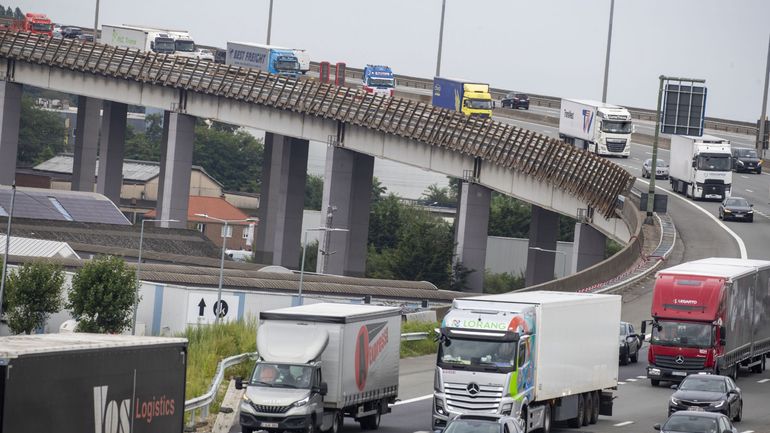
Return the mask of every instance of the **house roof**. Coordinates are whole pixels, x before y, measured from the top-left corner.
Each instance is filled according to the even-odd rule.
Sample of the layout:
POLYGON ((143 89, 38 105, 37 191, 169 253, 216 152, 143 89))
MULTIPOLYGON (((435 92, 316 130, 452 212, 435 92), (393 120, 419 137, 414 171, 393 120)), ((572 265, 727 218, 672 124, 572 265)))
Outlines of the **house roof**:
MULTIPOLYGON (((215 218, 231 221, 236 220, 243 220, 249 218, 248 215, 222 198, 218 197, 190 196, 188 204, 188 222, 206 222, 211 223, 216 221, 195 215, 197 214, 205 214, 215 218)), ((151 210, 145 214, 145 218, 154 218, 157 214, 155 210, 151 210)))
MULTIPOLYGON (((67 243, 63 242, 14 236, 12 235, 10 239, 9 246, 10 254, 16 256, 45 257, 80 258, 73 249, 67 243)), ((6 238, 5 234, 0 234, 0 254, 5 254, 6 238)))
MULTIPOLYGON (((155 161, 149 161, 126 159, 123 161, 122 174, 124 181, 147 182, 160 175, 160 163, 155 161)), ((40 171, 71 175, 73 171, 74 158, 73 154, 67 153, 62 153, 33 167, 33 170, 40 171)), ((210 178, 221 187, 224 186, 206 172, 201 166, 193 165, 191 169, 200 171, 210 178)), ((98 174, 98 170, 99 162, 97 157, 95 172, 96 177, 98 174)))
MULTIPOLYGON (((115 205, 112 201, 103 195, 91 192, 86 192, 18 187, 13 208, 13 217, 18 218, 100 223, 123 225, 130 225, 129 221, 115 205)), ((0 217, 7 217, 11 211, 12 187, 0 185, 0 217)))

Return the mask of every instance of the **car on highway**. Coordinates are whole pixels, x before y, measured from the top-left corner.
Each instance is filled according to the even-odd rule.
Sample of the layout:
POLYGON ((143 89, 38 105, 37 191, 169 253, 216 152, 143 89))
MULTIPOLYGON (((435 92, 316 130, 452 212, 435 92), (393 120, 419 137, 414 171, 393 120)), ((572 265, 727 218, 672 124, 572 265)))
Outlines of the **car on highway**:
POLYGON ((671 415, 663 425, 659 424, 653 425, 654 429, 666 433, 738 433, 737 429, 733 424, 728 417, 723 414, 719 413, 695 411, 680 411, 671 415))
POLYGON ((451 419, 443 430, 443 433, 523 433, 523 428, 519 420, 511 416, 491 414, 461 414, 451 419))
POLYGON ((635 331, 633 325, 627 322, 620 322, 619 343, 619 359, 621 365, 626 365, 630 362, 638 362, 639 352, 642 345, 643 340, 635 331))
POLYGON ((735 172, 754 172, 761 175, 762 169, 762 160, 759 158, 755 149, 734 147, 731 149, 732 155, 732 167, 735 172))
POLYGON ((730 197, 723 200, 719 207, 718 212, 719 218, 725 221, 729 219, 734 220, 742 220, 750 222, 753 222, 753 217, 754 213, 753 208, 753 204, 749 203, 745 198, 739 197, 730 197))
POLYGON ((83 41, 94 42, 94 38, 92 34, 86 34, 84 33, 77 36, 77 38, 78 40, 83 41))
POLYGON ((722 413, 734 421, 741 421, 742 415, 743 401, 741 391, 730 377, 720 375, 702 374, 689 375, 678 385, 671 386, 677 391, 669 398, 668 414, 684 410, 714 412, 722 413))
POLYGON ((73 27, 69 26, 71 27, 64 27, 61 31, 62 37, 67 38, 72 38, 72 39, 76 38, 83 33, 81 29, 77 27, 73 27))
POLYGON ((501 106, 504 108, 508 107, 514 109, 523 108, 528 111, 529 105, 529 97, 527 94, 512 92, 506 95, 501 101, 501 106))
MULTIPOLYGON (((657 159, 656 168, 656 178, 669 179, 669 166, 667 162, 661 159, 657 159)), ((642 169, 642 178, 650 178, 652 169, 652 159, 646 159, 643 164, 642 169)))

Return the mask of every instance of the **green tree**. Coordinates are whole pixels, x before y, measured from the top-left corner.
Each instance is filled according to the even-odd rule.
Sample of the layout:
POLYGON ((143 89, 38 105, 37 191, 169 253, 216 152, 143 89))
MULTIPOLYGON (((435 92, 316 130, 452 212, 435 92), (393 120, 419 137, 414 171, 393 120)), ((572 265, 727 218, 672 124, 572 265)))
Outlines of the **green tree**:
POLYGON ((450 284, 450 290, 457 291, 464 291, 466 287, 467 283, 467 278, 474 270, 470 269, 463 265, 463 263, 459 261, 454 261, 452 266, 452 270, 450 284))
POLYGON ((7 309, 8 325, 12 332, 18 334, 22 333, 31 334, 34 330, 43 326, 50 315, 59 311, 61 307, 61 297, 64 275, 61 269, 55 265, 41 262, 33 262, 22 266, 8 275, 7 286, 7 309))
POLYGON ((323 184, 324 182, 322 177, 315 175, 308 175, 306 179, 304 209, 321 210, 323 194, 323 184))
POLYGON ((492 294, 504 293, 523 288, 525 285, 525 277, 523 273, 519 273, 519 275, 514 275, 510 273, 493 273, 487 268, 484 275, 484 292, 492 294))
POLYGON ((160 161, 160 154, 162 135, 163 131, 162 118, 161 114, 150 114, 145 117, 146 128, 143 133, 138 133, 132 128, 127 128, 124 154, 126 159, 134 159, 148 161, 160 161))
POLYGON ((431 184, 422 195, 423 199, 431 204, 435 204, 441 206, 453 206, 456 202, 456 197, 451 189, 447 187, 440 187, 436 184, 431 184))
POLYGON ((15 19, 20 20, 24 18, 24 14, 20 8, 18 7, 16 7, 13 15, 15 19))
POLYGON ((65 142, 67 134, 63 119, 56 113, 40 109, 34 105, 32 98, 24 96, 21 102, 21 108, 19 138, 18 162, 27 165, 36 164, 61 152, 65 149, 65 142))
POLYGON ((383 197, 387 192, 387 187, 381 184, 380 180, 376 177, 373 177, 372 182, 372 194, 371 201, 373 205, 381 201, 383 197))
POLYGON ((531 217, 531 208, 529 204, 511 197, 497 193, 493 193, 491 198, 489 219, 488 234, 492 236, 511 237, 524 238, 528 237, 529 225, 531 217))
POLYGON ((377 202, 373 203, 370 215, 368 235, 368 244, 373 246, 374 250, 381 253, 383 250, 396 247, 398 238, 398 233, 402 224, 401 217, 402 211, 405 207, 394 194, 390 194, 377 202))
POLYGON ((14 16, 14 12, 13 10, 9 5, 6 9, 5 16, 13 18, 14 16))
MULTIPOLYGON (((304 270, 307 272, 315 272, 317 265, 318 248, 319 244, 318 239, 308 243, 305 250, 305 263, 304 270)), ((300 250, 300 257, 299 257, 297 269, 301 269, 302 257, 302 250, 300 250)))
POLYGON ((245 192, 259 192, 259 187, 262 170, 263 156, 263 143, 241 129, 232 129, 223 124, 215 124, 211 127, 200 121, 196 125, 195 132, 193 162, 201 166, 212 176, 224 185, 224 189, 245 192))
POLYGON ((112 256, 101 256, 85 264, 73 278, 67 307, 71 309, 73 317, 78 321, 78 331, 83 332, 112 333, 119 333, 130 326, 135 301, 139 295, 136 283, 134 270, 127 268, 125 262, 120 258, 112 256))

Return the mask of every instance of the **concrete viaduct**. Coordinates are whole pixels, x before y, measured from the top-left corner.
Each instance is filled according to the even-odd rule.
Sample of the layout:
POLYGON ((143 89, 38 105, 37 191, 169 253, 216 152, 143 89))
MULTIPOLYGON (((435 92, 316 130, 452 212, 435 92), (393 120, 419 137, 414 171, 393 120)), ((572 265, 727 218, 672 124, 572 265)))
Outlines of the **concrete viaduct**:
POLYGON ((302 214, 309 140, 328 143, 322 208, 337 207, 333 226, 348 228, 350 232, 335 232, 330 239, 330 249, 338 252, 328 258, 327 273, 357 276, 364 274, 370 197, 374 157, 384 158, 463 179, 456 231, 456 258, 472 270, 468 285, 479 292, 482 288, 491 190, 529 201, 533 205, 530 246, 543 249, 529 251, 526 283, 535 284, 553 279, 555 254, 545 251, 556 249, 559 213, 577 218, 575 272, 602 260, 606 235, 625 243, 632 237, 627 226, 616 214, 617 198, 629 189, 634 178, 619 166, 554 139, 524 129, 486 119, 477 119, 412 100, 374 96, 357 89, 327 85, 311 79, 296 80, 248 69, 79 41, 46 38, 24 33, 0 32, 3 80, 0 84, 0 185, 13 183, 17 151, 22 84, 79 95, 73 189, 99 192, 117 202, 120 191, 127 104, 165 109, 158 214, 160 218, 181 220, 178 226, 186 225, 195 118, 200 117, 266 131, 260 216, 255 253, 259 262, 295 268, 300 252, 302 214), (93 177, 97 153, 101 162, 96 186, 93 177))

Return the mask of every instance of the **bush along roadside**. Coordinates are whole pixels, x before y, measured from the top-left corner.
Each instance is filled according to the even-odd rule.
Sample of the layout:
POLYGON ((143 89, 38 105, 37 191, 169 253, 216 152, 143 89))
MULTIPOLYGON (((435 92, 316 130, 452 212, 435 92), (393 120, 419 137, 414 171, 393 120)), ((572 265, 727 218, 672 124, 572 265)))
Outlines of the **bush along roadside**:
POLYGON ((437 343, 435 340, 435 329, 440 326, 439 322, 403 322, 401 333, 428 332, 428 338, 422 340, 410 341, 402 341, 400 349, 400 357, 403 358, 434 354, 437 352, 437 343))

